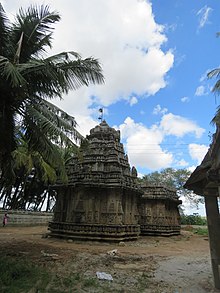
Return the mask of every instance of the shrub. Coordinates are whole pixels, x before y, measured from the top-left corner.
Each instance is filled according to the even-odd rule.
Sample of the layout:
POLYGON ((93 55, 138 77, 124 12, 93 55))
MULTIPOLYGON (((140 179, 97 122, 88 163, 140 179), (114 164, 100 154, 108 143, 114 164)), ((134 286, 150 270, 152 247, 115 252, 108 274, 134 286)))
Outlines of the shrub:
POLYGON ((191 215, 182 215, 181 218, 181 224, 184 225, 199 225, 203 226, 207 225, 207 221, 206 217, 203 217, 198 214, 199 213, 194 213, 191 215))

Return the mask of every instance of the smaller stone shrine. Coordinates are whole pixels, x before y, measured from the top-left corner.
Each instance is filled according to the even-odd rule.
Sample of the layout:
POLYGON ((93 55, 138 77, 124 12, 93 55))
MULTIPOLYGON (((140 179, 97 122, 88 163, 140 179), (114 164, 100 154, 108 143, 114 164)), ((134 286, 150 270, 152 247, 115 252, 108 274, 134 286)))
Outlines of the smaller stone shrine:
POLYGON ((144 193, 141 197, 139 203, 139 207, 141 231, 141 235, 159 235, 163 236, 180 235, 180 216, 178 208, 178 205, 183 202, 177 197, 176 191, 170 188, 158 185, 146 185, 142 187, 144 193))
POLYGON ((69 180, 68 185, 57 184, 54 188, 57 192, 56 204, 53 221, 49 223, 50 235, 56 237, 75 239, 119 241, 137 239, 140 233, 139 214, 137 207, 138 199, 142 193, 141 189, 137 184, 137 172, 134 167, 130 168, 127 155, 124 153, 123 145, 120 141, 120 132, 110 127, 104 120, 98 125, 90 130, 90 134, 86 137, 88 145, 79 156, 75 155, 67 167, 67 172, 69 180))

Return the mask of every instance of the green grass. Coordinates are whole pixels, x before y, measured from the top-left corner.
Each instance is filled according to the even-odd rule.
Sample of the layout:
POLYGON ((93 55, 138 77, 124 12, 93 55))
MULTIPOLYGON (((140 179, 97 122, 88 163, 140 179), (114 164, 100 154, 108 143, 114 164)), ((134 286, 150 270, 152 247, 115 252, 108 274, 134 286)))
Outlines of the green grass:
POLYGON ((6 256, 0 255, 0 293, 20 293, 29 292, 32 288, 33 292, 45 293, 44 292, 52 293, 75 292, 81 291, 83 289, 88 290, 92 290, 96 289, 100 287, 98 280, 94 278, 86 278, 82 275, 77 272, 72 272, 66 275, 56 275, 45 268, 33 264, 30 260, 26 259, 22 259, 18 257, 6 256))
POLYGON ((206 228, 195 228, 194 230, 193 228, 193 233, 203 236, 208 236, 208 229, 206 228))
POLYGON ((91 288, 89 287, 95 287, 95 288, 99 287, 99 284, 97 280, 92 278, 87 278, 89 279, 85 279, 83 283, 83 286, 89 288, 87 287, 91 288))
POLYGON ((1 256, 0 267, 0 283, 1 293, 11 292, 10 293, 26 292, 35 286, 40 292, 44 292, 42 291, 49 281, 49 275, 47 272, 25 260, 17 259, 11 257, 5 256, 1 256))

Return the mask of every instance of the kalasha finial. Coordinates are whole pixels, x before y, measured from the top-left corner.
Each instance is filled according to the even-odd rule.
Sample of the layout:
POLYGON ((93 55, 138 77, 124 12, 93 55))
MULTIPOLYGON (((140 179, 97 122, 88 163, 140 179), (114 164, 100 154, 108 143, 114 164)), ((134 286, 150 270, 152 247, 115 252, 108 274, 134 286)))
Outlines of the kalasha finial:
POLYGON ((103 120, 104 112, 103 108, 99 108, 99 115, 98 119, 102 122, 103 120))

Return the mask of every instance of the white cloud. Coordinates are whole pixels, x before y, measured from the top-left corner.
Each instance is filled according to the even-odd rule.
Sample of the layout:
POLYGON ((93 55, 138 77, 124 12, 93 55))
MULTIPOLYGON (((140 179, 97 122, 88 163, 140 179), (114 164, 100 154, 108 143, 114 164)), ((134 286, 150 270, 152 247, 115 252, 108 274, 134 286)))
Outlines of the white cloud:
POLYGON ((195 93, 195 96, 200 96, 207 95, 207 92, 205 90, 205 86, 201 85, 202 86, 198 86, 195 93))
POLYGON ((190 133, 194 133, 197 138, 201 137, 205 130, 206 129, 201 128, 194 122, 183 117, 169 113, 162 117, 160 125, 161 130, 167 135, 173 135, 177 137, 182 137, 187 134, 190 133))
MULTIPOLYGON (((119 100, 123 99, 127 100, 132 93, 138 95, 153 95, 166 85, 166 75, 173 65, 174 61, 174 56, 171 50, 166 51, 160 47, 167 41, 164 30, 164 27, 156 23, 154 17, 150 1, 130 0, 113 0, 109 1, 97 0, 73 0, 69 1, 51 0, 46 1, 50 6, 52 10, 58 11, 62 17, 61 21, 55 26, 54 40, 52 53, 57 53, 63 51, 73 50, 79 52, 83 57, 93 56, 99 60, 103 68, 103 72, 105 77, 105 84, 103 85, 87 88, 80 94, 77 92, 68 94, 71 96, 78 96, 79 100, 88 101, 82 104, 87 108, 92 103, 91 96, 97 96, 96 103, 107 106, 119 100)), ((43 4, 41 0, 18 0, 13 2, 13 6, 9 1, 5 1, 4 5, 5 11, 17 11, 20 6, 26 7, 31 3, 43 4)), ((78 111, 73 102, 72 107, 78 111)))
POLYGON ((93 119, 88 116, 76 115, 76 117, 75 117, 78 124, 77 130, 85 137, 86 135, 90 133, 90 130, 96 126, 98 124, 97 120, 93 119))
POLYGON ((206 5, 200 9, 197 13, 197 16, 199 16, 199 28, 205 27, 204 26, 208 21, 209 16, 213 9, 209 7, 206 5))
MULTIPOLYGON (((163 148, 163 142, 166 137, 170 135, 176 136, 177 138, 189 134, 194 134, 198 138, 203 134, 204 130, 196 125, 194 122, 185 118, 169 113, 162 116, 160 123, 155 124, 148 128, 141 123, 135 122, 132 118, 128 117, 125 120, 118 128, 121 132, 121 136, 127 151, 131 164, 140 167, 144 167, 153 170, 169 167, 175 163, 175 166, 184 167, 188 166, 188 162, 183 159, 175 162, 174 159, 175 152, 175 148, 172 147, 172 151, 168 149, 163 148)), ((198 153, 198 146, 197 148, 197 152, 193 152, 197 159, 206 151, 201 146, 198 153)), ((193 146, 189 149, 193 150, 193 146)))
POLYGON ((137 103, 138 103, 138 99, 134 96, 132 96, 129 101, 130 106, 132 106, 137 103))
POLYGON ((200 164, 207 152, 209 147, 205 145, 197 144, 190 144, 189 147, 189 153, 192 159, 196 160, 198 165, 199 164, 200 164))
POLYGON ((196 168, 198 166, 193 165, 187 168, 187 170, 191 172, 193 172, 196 168))
POLYGON ((180 167, 184 167, 188 166, 189 163, 187 162, 183 159, 179 160, 181 161, 178 161, 176 165, 180 167))
POLYGON ((156 106, 153 110, 153 114, 156 114, 154 115, 160 114, 164 115, 168 110, 167 108, 162 108, 159 104, 157 105, 156 106))
POLYGON ((184 102, 189 102, 190 98, 189 100, 189 97, 185 96, 181 98, 181 102, 186 103, 184 102))
POLYGON ((173 160, 173 155, 160 147, 160 143, 162 142, 163 136, 161 132, 154 127, 149 129, 140 123, 135 123, 134 120, 129 117, 127 117, 124 122, 124 123, 119 126, 121 133, 122 137, 125 141, 125 145, 129 158, 130 164, 141 167, 145 167, 149 169, 155 170, 160 168, 164 168, 170 166, 173 160))

